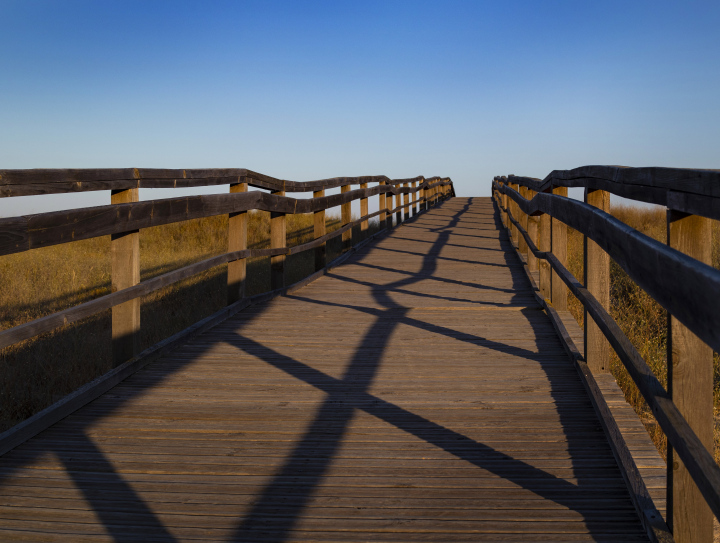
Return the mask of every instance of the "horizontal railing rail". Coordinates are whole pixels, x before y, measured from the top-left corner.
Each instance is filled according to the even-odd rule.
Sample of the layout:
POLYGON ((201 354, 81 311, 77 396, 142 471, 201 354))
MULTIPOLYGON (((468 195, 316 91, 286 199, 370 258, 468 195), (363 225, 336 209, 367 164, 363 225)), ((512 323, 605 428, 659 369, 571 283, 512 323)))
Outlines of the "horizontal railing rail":
POLYGON ((315 271, 326 267, 325 246, 329 240, 342 236, 344 251, 361 241, 368 229, 368 220, 378 217, 382 228, 392 227, 394 214, 397 224, 455 194, 450 178, 420 177, 393 180, 383 176, 346 177, 304 182, 280 180, 243 169, 184 170, 109 169, 105 170, 0 170, 0 196, 7 197, 111 189, 113 202, 108 205, 0 219, 0 256, 106 235, 112 236, 112 293, 0 332, 0 349, 113 308, 113 359, 117 366, 139 353, 139 298, 217 266, 228 264, 228 303, 235 303, 245 296, 246 258, 271 257, 271 287, 273 291, 284 288, 284 257, 315 249, 315 271), (218 215, 229 215, 228 251, 141 282, 139 278, 139 229, 218 215), (140 187, 195 187, 230 183, 230 193, 138 201, 140 187), (254 210, 271 212, 270 248, 247 248, 247 212, 254 210), (286 215, 311 213, 315 216, 312 241, 288 247, 286 215), (340 227, 330 233, 326 232, 325 210, 341 206, 340 227), (361 218, 351 219, 350 203, 360 199, 361 218), (368 213, 368 197, 379 196, 379 211, 368 213), (298 199, 285 196, 285 192, 313 192, 313 198, 298 199), (325 189, 341 187, 342 193, 325 196, 325 189), (352 228, 360 225, 360 239, 352 239, 352 228), (274 193, 247 190, 249 186, 270 190, 274 193), (361 185, 352 191, 351 185, 361 185))
POLYGON ((550 306, 558 299, 561 311, 566 309, 566 295, 559 290, 559 282, 575 295, 585 309, 585 358, 593 372, 609 372, 609 352, 599 340, 600 333, 612 347, 652 410, 668 441, 668 523, 677 541, 704 541, 712 531, 712 514, 720 518, 720 470, 708 448, 712 448, 712 349, 720 350, 720 271, 709 265, 710 219, 720 207, 720 171, 590 166, 567 171, 555 171, 543 180, 517 176, 497 177, 492 181, 494 200, 504 215, 504 222, 519 250, 527 253, 527 264, 540 280, 540 290, 550 306), (668 391, 663 385, 609 313, 609 256, 642 288, 668 311, 668 391), (644 202, 661 203, 668 207, 668 244, 664 244, 641 233, 609 214, 609 192, 644 202), (566 225, 584 235, 584 285, 567 270, 566 225), (584 203, 567 197, 567 187, 585 187, 584 203), (690 208, 701 216, 689 215, 690 208))

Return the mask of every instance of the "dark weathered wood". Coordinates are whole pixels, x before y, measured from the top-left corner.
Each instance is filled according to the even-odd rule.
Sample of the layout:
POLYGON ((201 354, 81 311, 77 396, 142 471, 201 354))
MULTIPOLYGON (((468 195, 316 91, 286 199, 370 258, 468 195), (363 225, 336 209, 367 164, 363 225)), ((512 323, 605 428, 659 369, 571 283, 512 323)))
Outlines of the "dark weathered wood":
MULTIPOLYGON (((669 314, 667 351, 668 369, 668 392, 673 402, 708 451, 713 451, 713 358, 712 349, 669 314)), ((713 542, 713 514, 682 461, 669 445, 668 452, 667 520, 677 542, 709 543, 713 542)), ((712 264, 712 227, 709 219, 668 210, 667 217, 667 241, 668 245, 706 264, 712 264)))
POLYGON ((542 180, 528 177, 513 177, 513 182, 529 187, 537 191, 543 191, 552 186, 577 187, 606 191, 629 199, 666 206, 671 209, 716 219, 720 219, 720 170, 703 170, 653 167, 643 168, 634 168, 615 166, 584 166, 570 170, 555 170, 542 180))
MULTIPOLYGON (((518 208, 518 213, 517 217, 521 226, 526 232, 528 229, 528 215, 518 208)), ((527 257, 528 253, 528 249, 527 244, 522 236, 518 236, 517 242, 518 244, 518 249, 520 253, 527 257)), ((519 186, 519 192, 523 198, 528 199, 528 189, 523 186, 519 186)))
MULTIPOLYGON (((243 258, 228 263, 227 274, 228 304, 231 304, 241 299, 245 296, 247 261, 243 258)), ((248 212, 230 213, 228 223, 228 252, 241 251, 247 249, 248 222, 248 212)), ((247 183, 230 184, 230 193, 240 193, 247 192, 248 188, 247 183)))
MULTIPOLYGON (((286 214, 281 212, 271 212, 270 223, 270 227, 271 249, 285 249, 287 242, 286 219, 286 214)), ((271 287, 273 291, 285 287, 285 253, 271 256, 270 268, 271 278, 271 287)), ((284 196, 284 191, 277 191, 275 194, 279 196, 284 196)))
MULTIPOLYGON (((342 204, 341 209, 341 218, 342 226, 348 225, 351 221, 351 205, 349 202, 342 204)), ((342 237, 343 247, 343 251, 348 250, 352 245, 352 230, 348 229, 347 231, 343 232, 342 237)), ((341 188, 342 193, 349 193, 352 188, 348 185, 341 188)))
MULTIPOLYGON (((366 197, 360 199, 360 216, 363 217, 369 214, 368 207, 368 198, 366 197)), ((364 239, 366 237, 369 225, 367 220, 361 221, 360 230, 360 240, 364 239)), ((367 183, 360 183, 360 189, 367 189, 367 183)))
MULTIPOLYGON (((609 312, 610 304, 610 259, 608 254, 586 235, 584 239, 584 281, 585 287, 600 303, 609 312)), ((585 342, 584 349, 586 362, 591 370, 596 373, 605 373, 610 371, 610 348, 609 343, 595 323, 587 317, 587 311, 584 318, 585 327, 585 342)), ((585 189, 585 203, 608 213, 610 209, 610 193, 603 191, 592 191, 585 189)), ((553 252, 563 266, 567 266, 555 252, 555 246, 553 246, 553 252)), ((565 238, 563 245, 566 251, 567 242, 565 238)), ((566 192, 568 188, 561 188, 566 192)))
MULTIPOLYGON (((113 364, 117 366, 136 356, 140 350, 140 300, 136 298, 112 307, 112 348, 113 364)), ((118 234, 114 234, 111 238, 111 283, 112 293, 137 285, 140 281, 139 231, 134 230, 118 234)), ((121 191, 111 191, 111 204, 122 204, 139 201, 139 189, 134 188, 121 191)))
MULTIPOLYGON (((387 217, 386 209, 387 211, 386 193, 382 192, 378 194, 379 201, 378 206, 380 211, 379 216, 379 225, 380 229, 386 228, 386 215, 387 217)), ((385 181, 381 181, 380 184, 385 186, 386 182, 385 181)))
POLYGON ((497 185, 500 191, 506 191, 510 199, 526 207, 525 211, 531 214, 548 213, 593 240, 642 288, 646 291, 661 305, 715 350, 720 350, 720 316, 715 308, 720 306, 720 272, 711 267, 644 235, 605 212, 576 200, 561 198, 545 193, 538 193, 531 203, 524 201, 517 192, 508 187, 497 185))
MULTIPOLYGON (((314 238, 317 239, 326 235, 325 209, 314 212, 314 238)), ((325 267, 326 263, 326 243, 323 243, 315 248, 315 270, 317 271, 325 267)), ((325 190, 319 190, 312 193, 314 198, 325 197, 325 190)), ((381 194, 381 198, 385 195, 381 194)))
MULTIPOLYGON (((560 262, 567 267, 567 226, 561 221, 555 219, 551 219, 551 251, 560 262)), ((553 273, 551 279, 551 294, 550 298, 554 308, 558 311, 565 311, 567 308, 567 288, 564 283, 553 273)), ((568 192, 566 187, 556 187, 551 190, 553 194, 567 198, 568 192)))

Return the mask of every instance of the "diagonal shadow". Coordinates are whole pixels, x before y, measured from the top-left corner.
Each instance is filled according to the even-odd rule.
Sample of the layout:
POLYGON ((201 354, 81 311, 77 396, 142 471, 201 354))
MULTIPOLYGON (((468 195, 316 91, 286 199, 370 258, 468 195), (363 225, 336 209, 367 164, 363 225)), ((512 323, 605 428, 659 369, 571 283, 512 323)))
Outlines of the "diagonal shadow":
MULTIPOLYGON (((360 343, 360 347, 372 346, 360 356, 360 348, 356 349, 353 359, 343 377, 339 380, 248 338, 239 336, 229 342, 235 346, 296 378, 323 390, 329 395, 317 412, 315 418, 271 483, 266 486, 252 510, 239 525, 234 535, 235 541, 244 541, 260 531, 274 541, 284 541, 298 521, 316 488, 329 468, 347 430, 355 409, 360 409, 410 434, 475 465, 582 514, 576 506, 578 496, 599 497, 604 493, 592 480, 583 481, 593 471, 586 468, 573 468, 579 485, 573 484, 373 395, 367 391, 378 369, 390 336, 399 323, 420 327, 427 331, 486 346, 538 361, 542 354, 517 348, 408 317, 409 308, 399 306, 389 294, 418 281, 417 275, 431 274, 435 269, 435 249, 440 249, 434 245, 425 257, 419 273, 414 277, 408 277, 371 292, 383 309, 359 308, 326 302, 320 303, 345 307, 372 314, 376 319, 360 343), (293 504, 278 508, 286 491, 287 479, 303 475, 302 481, 294 480, 302 498, 293 504), (319 461, 308 466, 304 460, 313 453, 318 454, 318 441, 321 445, 319 461)), ((608 524, 586 517, 586 526, 593 533, 602 533, 608 524)), ((553 397, 558 398, 557 378, 545 368, 551 385, 553 397)), ((569 421, 568 415, 558 406, 561 425, 564 429, 569 421)), ((447 229, 438 233, 436 244, 447 240, 447 229)), ((568 453, 579 449, 568 434, 568 453)), ((607 489, 614 494, 617 489, 607 489)))

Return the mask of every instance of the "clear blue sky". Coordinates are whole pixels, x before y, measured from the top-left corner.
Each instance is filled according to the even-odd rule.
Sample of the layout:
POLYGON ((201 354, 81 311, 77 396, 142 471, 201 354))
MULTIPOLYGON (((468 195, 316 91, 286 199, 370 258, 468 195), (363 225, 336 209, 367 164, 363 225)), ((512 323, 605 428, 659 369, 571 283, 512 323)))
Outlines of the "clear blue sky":
POLYGON ((654 165, 720 169, 720 2, 602 1, 280 2, 1 0, 0 5, 0 168, 67 167, 247 167, 276 177, 304 180, 343 175, 383 174, 393 177, 451 175, 460 195, 488 195, 491 176, 510 173, 543 177, 552 170, 589 164, 654 165))

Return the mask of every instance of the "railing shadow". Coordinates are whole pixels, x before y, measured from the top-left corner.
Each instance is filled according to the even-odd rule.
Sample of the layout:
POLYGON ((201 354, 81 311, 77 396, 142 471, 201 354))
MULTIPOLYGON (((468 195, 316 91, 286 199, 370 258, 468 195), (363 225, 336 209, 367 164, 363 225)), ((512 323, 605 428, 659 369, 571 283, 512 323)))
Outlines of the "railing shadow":
MULTIPOLYGON (((606 533, 607 523, 594 516, 592 500, 617 494, 615 489, 605 490, 590 479, 587 468, 573 462, 575 483, 554 475, 370 393, 392 335, 400 325, 419 328, 425 332, 521 357, 543 366, 563 429, 576 427, 574 406, 564 401, 563 393, 567 388, 567 374, 557 363, 549 364, 542 353, 492 340, 477 334, 450 328, 411 316, 409 308, 394 301, 393 292, 416 294, 408 288, 421 279, 431 277, 436 270, 440 252, 463 214, 469 212, 471 200, 452 216, 446 228, 432 229, 436 236, 417 273, 384 285, 376 285, 371 292, 379 307, 361 307, 311 299, 298 294, 289 297, 306 303, 331 305, 370 315, 375 319, 365 334, 341 378, 335 378, 242 334, 242 324, 235 327, 236 335, 228 342, 241 351, 252 351, 252 355, 327 394, 304 433, 246 515, 238 521, 231 540, 246 541, 260 535, 266 540, 285 541, 307 507, 337 454, 356 410, 362 410, 409 434, 493 474, 582 515, 590 535, 606 533), (284 499, 290 480, 294 486, 293 501, 284 499)), ((83 428, 74 430, 68 438, 74 439, 83 459, 92 459, 95 468, 83 468, 79 460, 61 449, 54 451, 111 536, 118 542, 137 540, 139 525, 153 540, 173 542, 175 538, 137 492, 123 478, 84 431, 98 417, 108 416, 135 397, 154 387, 203 355, 212 346, 208 345, 184 361, 175 358, 171 370, 133 376, 135 388, 121 397, 106 396, 106 408, 99 413, 86 410, 83 428), (102 493, 106 488, 113 488, 112 494, 102 493)), ((0 470, 0 485, 18 468, 31 462, 45 451, 20 447, 0 470)), ((587 441, 568 431, 566 435, 569 456, 573 458, 587 450, 587 441)), ((549 323, 541 327, 534 317, 538 309, 528 309, 529 333, 534 337, 546 334, 549 323)), ((517 258, 501 229, 501 245, 506 263, 517 269, 517 258)), ((511 270, 513 291, 520 293, 529 289, 528 281, 517 271, 511 270)), ((496 225, 500 219, 495 212, 496 225)), ((356 260, 363 263, 361 254, 356 260)))

